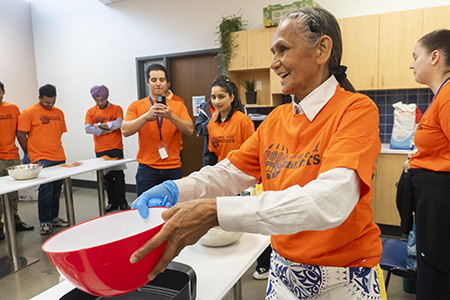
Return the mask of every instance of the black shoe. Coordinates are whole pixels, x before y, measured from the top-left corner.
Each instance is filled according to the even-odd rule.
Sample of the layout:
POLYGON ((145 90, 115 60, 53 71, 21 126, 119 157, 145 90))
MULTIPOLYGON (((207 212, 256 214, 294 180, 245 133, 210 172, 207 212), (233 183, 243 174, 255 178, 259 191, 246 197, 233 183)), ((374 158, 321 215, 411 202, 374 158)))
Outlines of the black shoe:
POLYGON ((0 240, 4 240, 5 239, 5 235, 2 229, 0 232, 0 240))
POLYGON ((27 224, 21 221, 22 222, 19 222, 15 224, 16 230, 17 232, 22 231, 30 231, 34 229, 34 226, 30 225, 27 224))
POLYGON ((110 212, 117 209, 119 207, 116 205, 108 204, 105 209, 107 211, 105 212, 110 212))
POLYGON ((129 210, 130 208, 131 207, 127 204, 122 204, 119 206, 120 210, 124 211, 122 210, 129 210))

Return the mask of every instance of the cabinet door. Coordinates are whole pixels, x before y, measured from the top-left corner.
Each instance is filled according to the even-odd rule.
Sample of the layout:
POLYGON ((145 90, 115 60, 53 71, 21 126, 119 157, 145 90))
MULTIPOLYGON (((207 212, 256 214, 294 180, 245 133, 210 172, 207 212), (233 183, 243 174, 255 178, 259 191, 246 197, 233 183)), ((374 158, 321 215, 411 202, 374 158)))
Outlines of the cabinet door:
POLYGON ((397 190, 395 184, 399 179, 403 166, 403 165, 407 158, 407 154, 380 154, 377 159, 376 164, 374 180, 373 179, 374 187, 374 198, 372 202, 372 206, 374 211, 374 221, 379 224, 398 226, 400 225, 400 217, 396 205, 396 192, 397 190))
POLYGON ((439 29, 444 29, 442 28, 450 29, 450 6, 443 6, 439 7, 432 7, 424 9, 423 27, 423 35, 424 35, 434 30, 439 29))
POLYGON ((379 55, 378 51, 379 37, 379 15, 372 15, 368 16, 340 19, 339 21, 341 28, 343 44, 343 49, 342 64, 348 66, 347 74, 348 78, 356 90, 363 90, 376 89, 378 86, 378 71, 379 55))
POLYGON ((270 49, 271 41, 270 30, 263 28, 262 29, 248 30, 247 33, 247 61, 248 69, 256 69, 269 68, 272 55, 270 49))
POLYGON ((237 47, 236 46, 233 50, 233 54, 230 59, 229 69, 230 71, 243 70, 247 69, 247 31, 238 31, 240 32, 235 32, 231 34, 232 38, 234 39, 234 43, 237 47))
POLYGON ((417 88, 421 86, 415 82, 413 74, 409 67, 412 61, 412 52, 417 41, 422 35, 423 9, 418 10, 414 10, 383 14, 380 15, 380 41, 379 88, 383 89, 408 88, 417 88))

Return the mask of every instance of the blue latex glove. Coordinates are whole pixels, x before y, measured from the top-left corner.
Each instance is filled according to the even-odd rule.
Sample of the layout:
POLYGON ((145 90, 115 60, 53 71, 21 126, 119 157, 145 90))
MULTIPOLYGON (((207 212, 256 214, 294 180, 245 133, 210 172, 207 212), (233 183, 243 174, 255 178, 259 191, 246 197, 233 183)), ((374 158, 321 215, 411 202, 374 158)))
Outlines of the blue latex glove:
POLYGON ((160 184, 153 187, 143 193, 133 202, 131 207, 132 209, 136 208, 143 219, 148 218, 148 207, 156 207, 158 206, 171 207, 176 204, 179 196, 179 190, 176 184, 172 180, 168 180, 160 184))

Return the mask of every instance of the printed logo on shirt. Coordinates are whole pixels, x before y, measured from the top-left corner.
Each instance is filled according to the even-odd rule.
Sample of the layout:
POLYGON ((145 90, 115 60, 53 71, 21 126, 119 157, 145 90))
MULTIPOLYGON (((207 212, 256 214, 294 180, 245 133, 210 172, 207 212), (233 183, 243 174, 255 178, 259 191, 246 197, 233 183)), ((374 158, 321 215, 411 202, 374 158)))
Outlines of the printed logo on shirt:
POLYGON ((95 122, 98 123, 102 123, 110 121, 114 121, 115 120, 114 116, 110 116, 106 117, 99 116, 95 118, 95 122))
POLYGON ((58 116, 54 116, 40 115, 40 117, 39 118, 42 124, 48 124, 52 121, 60 121, 60 117, 58 116))
POLYGON ((314 148, 307 152, 293 155, 289 153, 288 147, 280 144, 275 146, 274 144, 270 145, 265 151, 264 156, 265 154, 266 178, 269 180, 274 178, 280 173, 283 168, 288 169, 296 169, 310 166, 311 165, 318 165, 321 161, 320 154, 316 152, 318 152, 319 141, 314 148))
POLYGON ((12 115, 13 114, 7 114, 5 115, 0 115, 0 120, 9 120, 13 118, 12 115))
POLYGON ((235 143, 235 135, 233 134, 225 137, 223 136, 212 136, 211 139, 211 143, 214 149, 219 147, 219 144, 234 143, 235 143))

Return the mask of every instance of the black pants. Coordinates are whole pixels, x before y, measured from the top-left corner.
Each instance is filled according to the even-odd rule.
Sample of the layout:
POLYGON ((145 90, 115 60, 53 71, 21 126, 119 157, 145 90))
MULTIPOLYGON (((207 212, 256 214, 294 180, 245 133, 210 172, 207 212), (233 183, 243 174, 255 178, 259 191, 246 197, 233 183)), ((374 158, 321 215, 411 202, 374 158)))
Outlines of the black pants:
POLYGON ((450 295, 450 271, 444 272, 435 267, 430 264, 417 252, 417 295, 417 300, 442 300, 449 299, 450 295))
POLYGON ((256 270, 260 269, 258 268, 263 268, 267 270, 269 270, 270 264, 270 258, 272 250, 271 246, 269 245, 264 251, 257 259, 257 263, 256 270))
POLYGON ((417 300, 440 299, 449 299, 450 295, 450 243, 449 239, 450 235, 450 172, 435 172, 424 169, 411 169, 411 183, 413 195, 416 227, 417 249, 417 300))
MULTIPOLYGON (((124 172, 121 170, 115 170, 113 171, 109 171, 104 177, 104 184, 108 197, 108 204, 115 207, 128 203, 125 196, 126 189, 125 188, 124 172)), ((119 149, 113 149, 105 151, 96 153, 96 157, 100 157, 106 155, 112 158, 123 158, 123 151, 119 149)))

